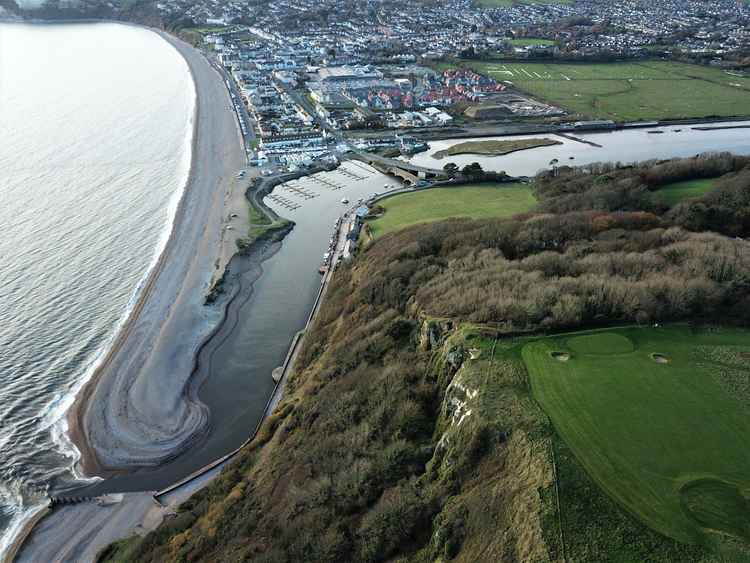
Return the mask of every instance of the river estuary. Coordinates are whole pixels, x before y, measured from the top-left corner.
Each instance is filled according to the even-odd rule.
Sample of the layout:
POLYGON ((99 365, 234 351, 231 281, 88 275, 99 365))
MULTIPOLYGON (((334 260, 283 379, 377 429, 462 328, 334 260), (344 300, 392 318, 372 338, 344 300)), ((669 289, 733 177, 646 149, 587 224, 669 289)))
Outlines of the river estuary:
MULTIPOLYGON (((0 142, 0 168, 2 172, 0 217, 6 229, 0 244, 0 442, 4 456, 0 476, 0 529, 5 538, 48 492, 82 485, 71 471, 77 454, 66 441, 63 414, 117 329, 161 247, 189 167, 193 89, 185 63, 168 44, 147 30, 110 24, 54 26, 0 25, 0 118, 5 130, 0 142)), ((277 187, 265 203, 297 224, 281 245, 267 248, 265 259, 234 257, 227 284, 236 294, 228 308, 228 321, 202 351, 198 361, 199 397, 211 410, 211 430, 186 453, 159 468, 115 477, 90 486, 88 492, 158 490, 239 445, 255 427, 274 386, 270 372, 282 363, 295 333, 304 325, 321 283, 317 272, 337 218, 355 202, 396 182, 359 162, 347 162, 340 168, 277 187)), ((523 136, 558 138, 563 144, 494 157, 467 155, 437 160, 431 154, 466 139, 432 142, 429 151, 412 157, 413 163, 439 168, 449 161, 462 165, 477 161, 486 169, 504 170, 513 175, 532 175, 554 160, 572 165, 614 160, 624 162, 725 150, 750 155, 748 129, 699 131, 683 126, 662 128, 660 135, 641 129, 576 135, 601 147, 547 134, 523 136)))

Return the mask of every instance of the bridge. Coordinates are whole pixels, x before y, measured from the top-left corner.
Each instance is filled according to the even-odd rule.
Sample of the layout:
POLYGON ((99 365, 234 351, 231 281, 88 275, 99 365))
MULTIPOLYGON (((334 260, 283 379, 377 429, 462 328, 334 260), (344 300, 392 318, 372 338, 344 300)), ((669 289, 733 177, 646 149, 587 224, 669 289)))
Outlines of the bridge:
POLYGON ((448 175, 442 170, 424 167, 412 164, 407 161, 389 158, 373 154, 356 151, 350 157, 359 160, 368 164, 385 174, 400 178, 405 185, 415 185, 421 180, 436 180, 447 179, 448 175))

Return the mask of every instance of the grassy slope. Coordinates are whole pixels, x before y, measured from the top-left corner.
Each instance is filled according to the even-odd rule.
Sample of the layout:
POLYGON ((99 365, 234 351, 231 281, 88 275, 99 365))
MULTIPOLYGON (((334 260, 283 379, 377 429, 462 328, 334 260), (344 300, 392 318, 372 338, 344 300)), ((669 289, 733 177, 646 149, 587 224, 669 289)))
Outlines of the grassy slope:
POLYGON ((653 195, 656 199, 671 206, 688 199, 696 198, 702 196, 714 186, 715 179, 700 179, 677 182, 660 187, 653 195))
POLYGON ((568 110, 574 114, 625 121, 664 118, 675 118, 750 115, 750 78, 732 76, 719 69, 673 62, 570 64, 540 63, 494 63, 478 61, 466 61, 467 65, 497 80, 509 80, 521 89, 568 110))
POLYGON ((488 184, 471 186, 457 186, 442 188, 435 188, 414 193, 400 194, 384 200, 379 204, 386 210, 384 215, 369 222, 373 237, 377 237, 389 232, 414 224, 430 222, 451 217, 464 217, 477 218, 510 216, 530 210, 537 202, 526 184, 488 184))
POLYGON ((559 141, 546 138, 530 138, 532 139, 500 140, 470 141, 458 143, 446 149, 438 151, 432 155, 436 158, 465 154, 477 154, 484 155, 499 156, 522 150, 558 144, 563 144, 559 141))
POLYGON ((246 237, 241 238, 236 241, 238 249, 242 252, 246 250, 260 237, 265 236, 272 232, 283 228, 289 224, 288 220, 281 218, 277 220, 272 220, 263 212, 256 208, 252 202, 248 202, 249 212, 249 221, 250 223, 246 237))
POLYGON ((709 520, 711 527, 749 539, 750 531, 736 522, 746 522, 750 515, 746 503, 731 497, 734 488, 719 484, 721 495, 701 485, 692 497, 680 494, 681 487, 707 477, 745 489, 750 487, 750 424, 745 407, 723 390, 719 382, 726 378, 724 372, 742 372, 734 378, 739 381, 748 376, 742 354, 750 354, 750 333, 727 329, 717 333, 692 334, 689 328, 671 327, 662 329, 626 329, 590 336, 583 340, 566 337, 551 338, 529 344, 522 352, 529 370, 534 394, 550 417, 559 433, 596 482, 612 497, 647 524, 666 535, 687 543, 712 544, 718 539, 696 522, 696 517, 709 520), (555 360, 548 354, 554 350, 568 351, 573 355, 567 363, 555 360), (694 509, 697 515, 689 516, 680 504, 702 496, 694 509), (717 345, 738 347, 718 360, 714 356, 717 345), (654 352, 666 354, 670 359, 669 364, 658 364, 648 355, 654 352), (703 514, 704 508, 719 501, 718 514, 703 514), (628 352, 627 339, 633 342, 635 349, 628 352), (701 352, 696 352, 698 346, 707 347, 701 352))

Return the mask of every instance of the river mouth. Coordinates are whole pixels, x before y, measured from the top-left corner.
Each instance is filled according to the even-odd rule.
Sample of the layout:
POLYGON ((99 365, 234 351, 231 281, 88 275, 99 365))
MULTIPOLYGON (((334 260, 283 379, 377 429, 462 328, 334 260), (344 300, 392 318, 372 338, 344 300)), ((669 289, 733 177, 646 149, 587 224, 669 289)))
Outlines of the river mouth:
POLYGON ((263 416, 266 404, 275 386, 271 373, 277 367, 282 365, 295 334, 304 327, 320 287, 321 277, 318 272, 338 218, 363 198, 386 191, 385 185, 394 183, 393 179, 360 162, 352 161, 343 164, 339 169, 297 179, 278 186, 264 201, 276 213, 295 222, 295 227, 281 243, 266 243, 250 256, 236 255, 231 262, 225 284, 226 294, 211 307, 224 307, 230 299, 226 319, 200 351, 193 377, 200 382, 196 395, 210 410, 209 430, 193 442, 188 450, 156 468, 144 468, 110 477, 75 493, 92 497, 103 493, 161 489, 181 479, 234 449, 247 439, 263 416), (347 205, 340 203, 344 196, 351 202, 347 205))

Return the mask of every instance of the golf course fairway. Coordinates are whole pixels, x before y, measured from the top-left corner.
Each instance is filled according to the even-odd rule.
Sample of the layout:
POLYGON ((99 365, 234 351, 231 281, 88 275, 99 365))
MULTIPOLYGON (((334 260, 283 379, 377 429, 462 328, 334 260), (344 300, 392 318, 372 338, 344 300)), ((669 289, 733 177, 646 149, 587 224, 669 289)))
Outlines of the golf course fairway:
POLYGON ((750 332, 734 329, 695 330, 684 325, 659 328, 625 328, 554 336, 525 344, 521 353, 529 373, 533 395, 551 419, 553 425, 592 478, 615 501, 654 530, 685 543, 698 543, 719 550, 726 541, 750 544, 750 365, 750 332))

